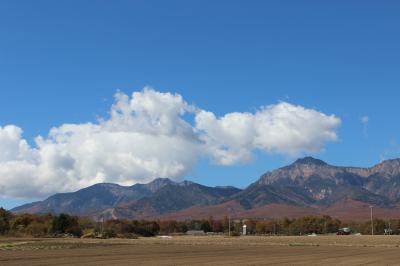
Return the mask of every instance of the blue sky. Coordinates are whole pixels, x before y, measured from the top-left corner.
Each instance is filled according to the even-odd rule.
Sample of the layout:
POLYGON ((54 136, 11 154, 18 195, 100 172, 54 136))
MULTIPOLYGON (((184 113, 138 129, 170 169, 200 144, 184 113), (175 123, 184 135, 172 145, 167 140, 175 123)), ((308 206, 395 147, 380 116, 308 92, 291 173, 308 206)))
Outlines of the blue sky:
MULTIPOLYGON (((95 122, 99 117, 108 117, 114 94, 119 90, 127 94, 142 90, 144 86, 152 86, 156 91, 179 93, 189 103, 210 111, 219 116, 233 112, 253 112, 263 105, 276 104, 283 101, 335 115, 341 119, 337 141, 327 143, 322 151, 313 155, 333 164, 361 166, 371 166, 381 160, 400 156, 399 92, 400 76, 400 4, 395 1, 238 1, 1 1, 0 9, 0 126, 12 124, 23 129, 23 136, 33 147, 35 136, 47 136, 50 128, 67 123, 95 122), (360 122, 363 116, 369 117, 367 123, 360 122)), ((205 159, 200 160, 194 170, 182 177, 208 185, 232 185, 244 187, 255 180, 266 171, 290 163, 295 158, 287 155, 257 151, 254 159, 250 162, 226 166, 216 165, 205 159)), ((10 207, 33 199, 28 195, 23 199, 8 196, 0 200, 0 205, 10 207)))

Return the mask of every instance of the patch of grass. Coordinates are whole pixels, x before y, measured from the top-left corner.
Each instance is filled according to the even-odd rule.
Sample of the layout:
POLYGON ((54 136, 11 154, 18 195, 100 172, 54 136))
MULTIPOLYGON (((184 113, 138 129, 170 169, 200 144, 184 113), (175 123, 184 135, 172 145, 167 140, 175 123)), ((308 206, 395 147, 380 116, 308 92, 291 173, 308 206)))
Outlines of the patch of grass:
POLYGON ((15 249, 20 246, 28 244, 30 242, 16 242, 14 243, 6 243, 0 244, 0 250, 11 250, 15 249))

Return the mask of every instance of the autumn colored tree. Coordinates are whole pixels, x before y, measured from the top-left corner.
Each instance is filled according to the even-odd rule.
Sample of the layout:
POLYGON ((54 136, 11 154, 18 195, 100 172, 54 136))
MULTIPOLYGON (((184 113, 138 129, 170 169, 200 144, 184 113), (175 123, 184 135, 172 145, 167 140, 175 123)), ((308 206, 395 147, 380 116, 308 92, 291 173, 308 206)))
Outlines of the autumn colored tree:
POLYGON ((10 229, 10 221, 12 217, 12 216, 11 212, 8 211, 3 208, 0 208, 0 234, 4 234, 8 232, 10 229))
POLYGON ((177 233, 178 230, 177 221, 171 220, 162 220, 164 221, 159 221, 160 231, 163 234, 168 234, 166 235, 173 233, 177 233))
POLYGON ((59 216, 55 216, 53 219, 52 224, 52 232, 56 233, 57 234, 70 234, 74 236, 78 236, 78 237, 82 235, 82 231, 79 225, 77 217, 68 215, 68 214, 61 213, 59 216))

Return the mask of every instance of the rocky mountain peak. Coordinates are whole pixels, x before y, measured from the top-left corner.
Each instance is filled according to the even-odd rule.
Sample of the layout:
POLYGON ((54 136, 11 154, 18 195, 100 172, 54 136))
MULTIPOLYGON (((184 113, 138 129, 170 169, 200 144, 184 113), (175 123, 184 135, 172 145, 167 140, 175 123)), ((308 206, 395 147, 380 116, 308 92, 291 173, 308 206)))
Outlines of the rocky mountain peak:
POLYGON ((327 165, 327 163, 319 159, 317 159, 309 156, 307 157, 301 158, 296 160, 294 163, 296 165, 301 165, 305 164, 310 165, 318 165, 320 166, 327 165))
POLYGON ((392 159, 390 160, 385 160, 371 168, 371 172, 374 173, 379 173, 383 174, 388 177, 396 176, 400 176, 400 159, 392 159))
POLYGON ((146 188, 153 192, 155 192, 164 187, 165 186, 172 184, 177 184, 171 180, 167 178, 157 178, 150 182, 151 183, 145 184, 145 186, 146 188))
POLYGON ((338 167, 332 166, 321 160, 311 157, 305 157, 297 160, 292 164, 267 173, 262 176, 259 182, 263 184, 272 184, 278 182, 282 182, 295 181, 302 182, 313 176, 319 176, 324 179, 334 179, 337 174, 343 170, 338 167))
POLYGON ((195 185, 195 183, 191 181, 183 180, 185 181, 180 182, 179 185, 182 186, 188 186, 195 185))

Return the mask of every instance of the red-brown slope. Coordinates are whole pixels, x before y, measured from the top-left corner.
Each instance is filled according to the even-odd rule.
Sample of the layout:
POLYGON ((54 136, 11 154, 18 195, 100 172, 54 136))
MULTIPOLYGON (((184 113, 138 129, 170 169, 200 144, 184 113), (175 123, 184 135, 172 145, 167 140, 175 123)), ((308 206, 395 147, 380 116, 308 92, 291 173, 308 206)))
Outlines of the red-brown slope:
MULTIPOLYGON (((329 215, 333 217, 338 218, 344 220, 370 220, 370 204, 350 199, 344 199, 331 206, 320 211, 321 213, 329 215)), ((385 208, 374 206, 373 209, 373 217, 381 219, 400 219, 400 208, 396 207, 397 208, 385 208)))
POLYGON ((211 216, 217 219, 220 219, 229 214, 234 218, 242 218, 265 219, 283 218, 285 217, 294 218, 301 217, 305 215, 318 215, 319 213, 317 209, 306 207, 293 206, 284 204, 270 204, 247 210, 236 201, 230 201, 225 203, 211 206, 196 206, 166 215, 160 216, 161 219, 174 219, 178 220, 193 219, 205 219, 211 216))
POLYGON ((206 206, 196 206, 182 210, 177 212, 171 213, 165 215, 159 216, 160 219, 167 220, 172 219, 176 220, 197 219, 206 219, 211 216, 216 219, 221 219, 229 214, 233 217, 241 217, 237 215, 245 209, 236 201, 229 201, 224 203, 216 205, 206 206))
MULTIPOLYGON (((182 210, 178 212, 171 213, 167 215, 159 216, 160 219, 174 219, 178 220, 193 219, 205 219, 211 216, 217 219, 220 219, 229 214, 234 218, 270 219, 293 218, 297 218, 309 215, 326 215, 343 220, 361 221, 370 219, 370 205, 362 202, 349 199, 345 199, 329 207, 325 208, 317 207, 296 206, 284 204, 277 204, 275 203, 253 208, 247 210, 236 201, 231 201, 221 204, 209 206, 196 206, 182 210)), ((374 207, 374 218, 387 219, 400 219, 400 208, 388 208, 374 207)))
POLYGON ((319 215, 318 210, 311 207, 303 207, 284 204, 280 204, 272 203, 274 204, 269 204, 259 207, 243 211, 240 214, 241 217, 244 217, 260 219, 278 219, 287 217, 290 218, 295 218, 302 217, 306 215, 319 215))

